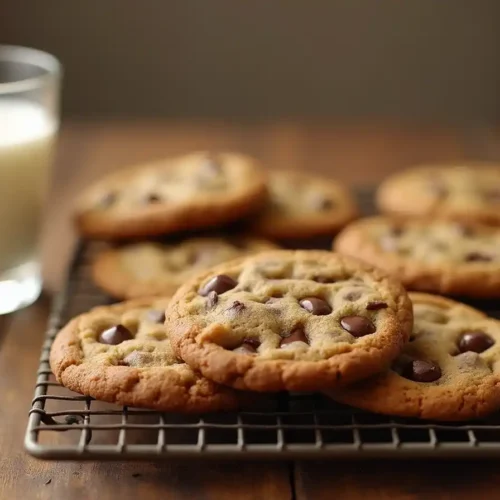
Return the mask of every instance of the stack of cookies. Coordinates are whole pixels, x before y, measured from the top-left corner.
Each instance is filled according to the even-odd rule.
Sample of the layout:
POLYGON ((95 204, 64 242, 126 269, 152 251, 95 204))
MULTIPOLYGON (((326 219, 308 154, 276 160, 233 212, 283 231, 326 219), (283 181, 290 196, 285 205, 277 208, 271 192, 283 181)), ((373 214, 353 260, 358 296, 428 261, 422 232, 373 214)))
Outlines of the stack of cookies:
POLYGON ((230 259, 273 248, 297 238, 306 243, 312 238, 324 237, 329 238, 356 216, 357 208, 351 193, 338 182, 295 172, 278 171, 268 174, 256 160, 240 154, 195 152, 191 154, 121 170, 102 179, 84 192, 77 205, 76 222, 80 233, 84 238, 111 240, 121 243, 100 254, 93 266, 93 276, 98 285, 114 297, 121 299, 173 293, 191 275, 230 259))
POLYGON ((115 298, 131 300, 94 309, 73 319, 55 338, 51 353, 51 366, 58 380, 70 389, 111 403, 176 412, 211 412, 253 407, 264 393, 283 391, 319 391, 342 403, 380 413, 437 420, 459 420, 483 417, 500 408, 500 322, 471 307, 436 294, 459 294, 474 297, 500 297, 499 230, 490 224, 495 222, 495 187, 500 191, 500 171, 492 167, 418 169, 386 181, 379 190, 379 207, 388 215, 358 220, 345 227, 333 244, 338 253, 322 250, 281 250, 276 247, 285 240, 332 235, 354 218, 357 209, 348 191, 336 182, 284 171, 267 176, 256 161, 241 155, 196 153, 128 170, 102 180, 84 193, 77 210, 78 227, 85 237, 124 241, 97 256, 92 270, 96 283, 115 298), (217 226, 218 235, 205 233, 208 226, 217 226), (168 240, 146 240, 160 235, 168 240))

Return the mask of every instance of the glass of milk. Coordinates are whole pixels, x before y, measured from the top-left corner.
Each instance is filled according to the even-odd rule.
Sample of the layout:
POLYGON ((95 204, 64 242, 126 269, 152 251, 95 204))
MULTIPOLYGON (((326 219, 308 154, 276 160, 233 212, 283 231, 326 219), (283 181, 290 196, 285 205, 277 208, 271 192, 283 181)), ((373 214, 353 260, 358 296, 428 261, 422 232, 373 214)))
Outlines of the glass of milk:
POLYGON ((47 53, 22 47, 0 45, 0 314, 11 312, 34 302, 39 296, 42 286, 38 244, 38 237, 44 201, 59 123, 59 104, 61 67, 57 59, 47 53))

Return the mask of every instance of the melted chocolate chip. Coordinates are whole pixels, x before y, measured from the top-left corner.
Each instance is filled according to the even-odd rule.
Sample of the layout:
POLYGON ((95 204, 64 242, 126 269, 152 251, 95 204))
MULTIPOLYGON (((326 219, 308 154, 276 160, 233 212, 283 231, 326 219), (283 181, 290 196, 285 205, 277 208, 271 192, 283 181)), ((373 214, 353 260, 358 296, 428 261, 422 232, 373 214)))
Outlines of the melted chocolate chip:
POLYGON ((386 302, 380 301, 372 301, 368 303, 366 307, 366 310, 377 310, 384 309, 388 307, 388 305, 386 302))
POLYGON ((217 275, 210 280, 200 289, 199 293, 203 296, 207 296, 211 291, 215 291, 219 295, 224 293, 236 287, 238 283, 230 277, 226 275, 217 275))
POLYGON ((218 302, 218 293, 213 290, 209 292, 207 298, 207 303, 208 307, 213 308, 218 302))
POLYGON ((299 327, 300 328, 295 328, 290 334, 290 335, 282 339, 280 343, 280 347, 282 347, 286 345, 288 345, 294 342, 303 342, 307 344, 309 343, 306 335, 303 329, 299 327))
POLYGON ((127 340, 133 339, 133 335, 124 325, 118 324, 102 332, 99 337, 99 342, 104 344, 113 345, 117 345, 127 340))
POLYGON ((232 351, 234 352, 242 354, 254 354, 257 352, 257 348, 260 346, 260 342, 258 340, 247 338, 249 339, 245 339, 241 345, 232 351))
POLYGON ((416 382, 432 382, 437 380, 441 377, 442 373, 440 367, 435 363, 430 361, 418 360, 413 360, 406 364, 401 374, 404 377, 416 382))
POLYGON ((463 353, 469 351, 477 353, 481 353, 489 348, 495 344, 494 340, 488 335, 482 332, 468 332, 463 334, 460 338, 458 342, 458 346, 459 350, 463 353))
POLYGON ((314 315, 326 315, 331 313, 332 309, 328 303, 322 299, 315 297, 308 297, 303 299, 299 301, 300 306, 309 312, 314 315))
POLYGON ((465 257, 465 261, 470 262, 488 262, 492 260, 492 257, 483 253, 477 252, 469 252, 465 257))
POLYGON ((161 310, 150 310, 147 314, 147 320, 151 322, 162 324, 165 322, 165 312, 161 310))
POLYGON ((347 331, 355 337, 360 337, 374 333, 376 329, 374 325, 368 318, 361 316, 346 316, 340 319, 340 323, 343 329, 347 331))

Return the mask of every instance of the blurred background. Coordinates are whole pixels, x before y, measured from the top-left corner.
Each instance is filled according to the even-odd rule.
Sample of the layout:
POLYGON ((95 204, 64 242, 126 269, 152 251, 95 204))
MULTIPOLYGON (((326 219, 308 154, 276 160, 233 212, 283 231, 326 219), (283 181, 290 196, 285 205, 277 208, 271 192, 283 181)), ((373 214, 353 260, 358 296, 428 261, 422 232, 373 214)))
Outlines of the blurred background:
POLYGON ((66 116, 120 118, 128 117, 209 118, 240 120, 256 120, 282 118, 389 118, 450 123, 491 123, 499 120, 500 68, 498 62, 500 43, 498 25, 500 2, 493 0, 421 0, 417 1, 373 0, 285 0, 242 2, 215 0, 203 2, 167 0, 88 0, 84 1, 46 0, 5 0, 1 3, 0 42, 36 47, 52 53, 61 59, 65 68, 64 112, 66 116))
POLYGON ((312 0, 237 1, 117 0, 0 0, 0 44, 15 44, 41 49, 56 55, 64 65, 63 120, 43 239, 47 288, 57 289, 74 240, 71 219, 73 203, 82 187, 112 169, 158 157, 178 154, 194 149, 233 149, 256 156, 271 168, 305 169, 337 178, 352 185, 375 185, 383 176, 414 163, 452 161, 465 158, 498 159, 500 154, 497 125, 500 120, 500 2, 493 0, 312 0))

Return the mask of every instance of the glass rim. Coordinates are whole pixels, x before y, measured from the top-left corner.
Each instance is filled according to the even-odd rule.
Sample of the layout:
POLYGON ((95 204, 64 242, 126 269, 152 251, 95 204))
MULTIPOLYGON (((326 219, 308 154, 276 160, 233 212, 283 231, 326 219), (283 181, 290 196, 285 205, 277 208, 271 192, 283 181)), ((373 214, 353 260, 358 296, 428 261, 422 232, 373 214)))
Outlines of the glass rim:
POLYGON ((49 53, 40 50, 22 46, 0 44, 0 62, 5 61, 37 66, 46 72, 41 75, 12 82, 0 83, 0 95, 8 93, 24 92, 42 87, 48 80, 59 79, 62 73, 62 66, 59 60, 54 56, 49 53))

